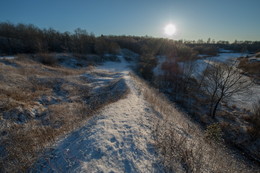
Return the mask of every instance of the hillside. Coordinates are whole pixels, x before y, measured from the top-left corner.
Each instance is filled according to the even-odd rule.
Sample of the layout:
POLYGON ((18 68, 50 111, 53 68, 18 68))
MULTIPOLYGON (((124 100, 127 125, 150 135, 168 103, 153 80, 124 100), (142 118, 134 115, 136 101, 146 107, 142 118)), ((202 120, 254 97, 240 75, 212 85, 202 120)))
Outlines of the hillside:
POLYGON ((112 74, 112 75, 100 77, 99 78, 93 77, 93 80, 97 80, 101 82, 98 87, 102 87, 103 83, 111 81, 111 80, 120 79, 122 83, 117 90, 125 87, 129 87, 130 91, 128 95, 124 98, 103 108, 81 128, 77 130, 61 141, 48 153, 40 159, 39 163, 35 165, 33 169, 37 172, 59 171, 63 172, 67 171, 72 172, 89 172, 160 172, 161 167, 159 164, 159 159, 152 144, 154 143, 152 135, 152 129, 153 121, 157 116, 150 105, 145 101, 134 81, 129 75, 130 69, 126 67, 127 64, 124 59, 121 59, 121 63, 113 63, 109 62, 93 70, 92 72, 99 73, 112 74))
POLYGON ((136 67, 137 55, 124 49, 119 55, 106 54, 105 57, 114 61, 90 62, 95 66, 91 66, 89 60, 61 54, 51 55, 20 56, 13 58, 4 58, 0 60, 2 83, 1 108, 4 112, 1 121, 2 125, 1 134, 1 163, 3 172, 15 172, 19 170, 33 172, 159 172, 257 172, 258 168, 252 165, 235 152, 231 151, 222 144, 210 138, 219 132, 217 131, 205 131, 185 113, 177 109, 166 97, 150 86, 143 80, 133 74, 132 67, 136 67), (52 57, 53 61, 42 61, 45 56, 48 60, 52 57), (128 60, 131 53, 131 61, 128 60), (7 69, 10 73, 4 73, 7 69), (6 105, 13 105, 11 108, 6 105))

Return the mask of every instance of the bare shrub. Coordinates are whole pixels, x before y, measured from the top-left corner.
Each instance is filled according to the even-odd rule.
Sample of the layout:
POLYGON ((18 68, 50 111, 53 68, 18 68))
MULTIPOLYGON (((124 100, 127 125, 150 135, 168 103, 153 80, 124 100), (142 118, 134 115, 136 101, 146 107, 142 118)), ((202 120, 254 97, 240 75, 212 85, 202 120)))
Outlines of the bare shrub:
POLYGON ((258 75, 260 72, 260 63, 258 62, 251 62, 247 59, 249 58, 240 58, 239 61, 238 67, 240 68, 246 73, 253 75, 258 75))
POLYGON ((154 132, 156 141, 155 145, 159 150, 162 155, 162 161, 165 167, 167 172, 202 172, 201 165, 202 167, 201 161, 202 155, 201 148, 194 148, 197 147, 192 144, 192 148, 188 149, 187 147, 190 143, 190 140, 184 135, 180 135, 177 129, 166 127, 170 125, 169 124, 168 122, 164 122, 164 123, 159 125, 159 122, 156 126, 156 130, 154 132), (197 162, 196 157, 200 158, 200 162, 197 162))
POLYGON ((144 54, 140 56, 138 64, 138 72, 141 76, 147 80, 151 80, 153 77, 153 71, 152 71, 157 64, 157 60, 156 57, 151 54, 144 54))
POLYGON ((57 59, 53 56, 49 54, 37 54, 36 56, 35 54, 37 61, 38 61, 45 65, 54 66, 58 64, 58 63, 57 59))
POLYGON ((17 54, 16 56, 16 60, 21 61, 25 61, 31 58, 28 54, 17 54))
POLYGON ((217 142, 221 142, 222 140, 222 134, 223 136, 222 131, 220 125, 218 123, 214 123, 212 124, 207 126, 206 130, 205 131, 205 137, 208 141, 212 142, 210 141, 217 142))
POLYGON ((249 131, 249 134, 255 139, 259 138, 260 136, 260 99, 258 102, 254 104, 253 109, 253 115, 247 118, 247 122, 248 121, 250 122, 252 126, 249 131))
MULTIPOLYGON (((229 155, 226 149, 222 144, 218 142, 207 142, 210 140, 212 141, 212 137, 211 139, 207 139, 199 134, 192 134, 187 131, 192 132, 192 129, 184 129, 175 125, 167 119, 156 123, 154 129, 155 141, 155 145, 161 154, 162 162, 166 168, 166 172, 192 172, 196 173, 207 172, 224 172, 228 173, 239 172, 258 172, 252 169, 242 162, 229 155)), ((215 133, 210 137, 214 136, 215 138, 215 133)))

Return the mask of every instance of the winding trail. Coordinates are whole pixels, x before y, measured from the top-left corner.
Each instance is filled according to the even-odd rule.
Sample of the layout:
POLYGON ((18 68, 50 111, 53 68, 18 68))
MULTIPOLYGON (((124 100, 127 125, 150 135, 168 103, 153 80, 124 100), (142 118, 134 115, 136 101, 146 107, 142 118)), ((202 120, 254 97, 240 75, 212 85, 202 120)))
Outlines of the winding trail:
POLYGON ((159 159, 152 144, 153 140, 151 132, 152 128, 153 120, 156 114, 150 106, 144 99, 134 81, 129 74, 128 63, 121 57, 121 63, 117 63, 109 62, 95 69, 96 72, 107 70, 110 72, 120 72, 120 75, 115 75, 115 78, 123 78, 130 90, 130 93, 125 98, 120 100, 105 107, 97 115, 90 119, 86 125, 78 130, 72 133, 67 137, 58 143, 53 150, 47 153, 47 155, 39 160, 34 168, 36 168, 30 172, 162 172, 162 167, 159 163, 159 159))

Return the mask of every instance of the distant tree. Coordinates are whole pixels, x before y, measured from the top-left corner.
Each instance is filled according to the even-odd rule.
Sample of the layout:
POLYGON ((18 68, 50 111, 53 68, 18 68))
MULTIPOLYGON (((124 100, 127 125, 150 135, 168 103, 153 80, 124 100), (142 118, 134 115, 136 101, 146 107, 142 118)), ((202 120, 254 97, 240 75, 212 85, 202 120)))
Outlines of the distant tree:
POLYGON ((211 42, 211 38, 208 38, 207 43, 208 44, 212 43, 211 42))
POLYGON ((197 42, 197 44, 203 44, 204 43, 203 39, 199 39, 197 42))

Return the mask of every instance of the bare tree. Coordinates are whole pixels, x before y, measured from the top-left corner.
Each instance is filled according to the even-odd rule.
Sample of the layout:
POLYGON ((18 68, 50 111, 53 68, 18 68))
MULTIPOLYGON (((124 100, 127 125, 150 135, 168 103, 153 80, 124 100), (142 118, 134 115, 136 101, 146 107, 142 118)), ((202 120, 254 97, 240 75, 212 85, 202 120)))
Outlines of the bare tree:
POLYGON ((209 103, 210 105, 209 110, 210 108, 209 114, 214 118, 218 107, 220 102, 224 99, 230 98, 233 94, 244 92, 250 87, 252 83, 250 79, 244 76, 240 73, 239 69, 236 68, 232 62, 232 64, 218 63, 214 62, 216 63, 213 64, 203 72, 204 78, 202 86, 203 91, 209 96, 209 103))

